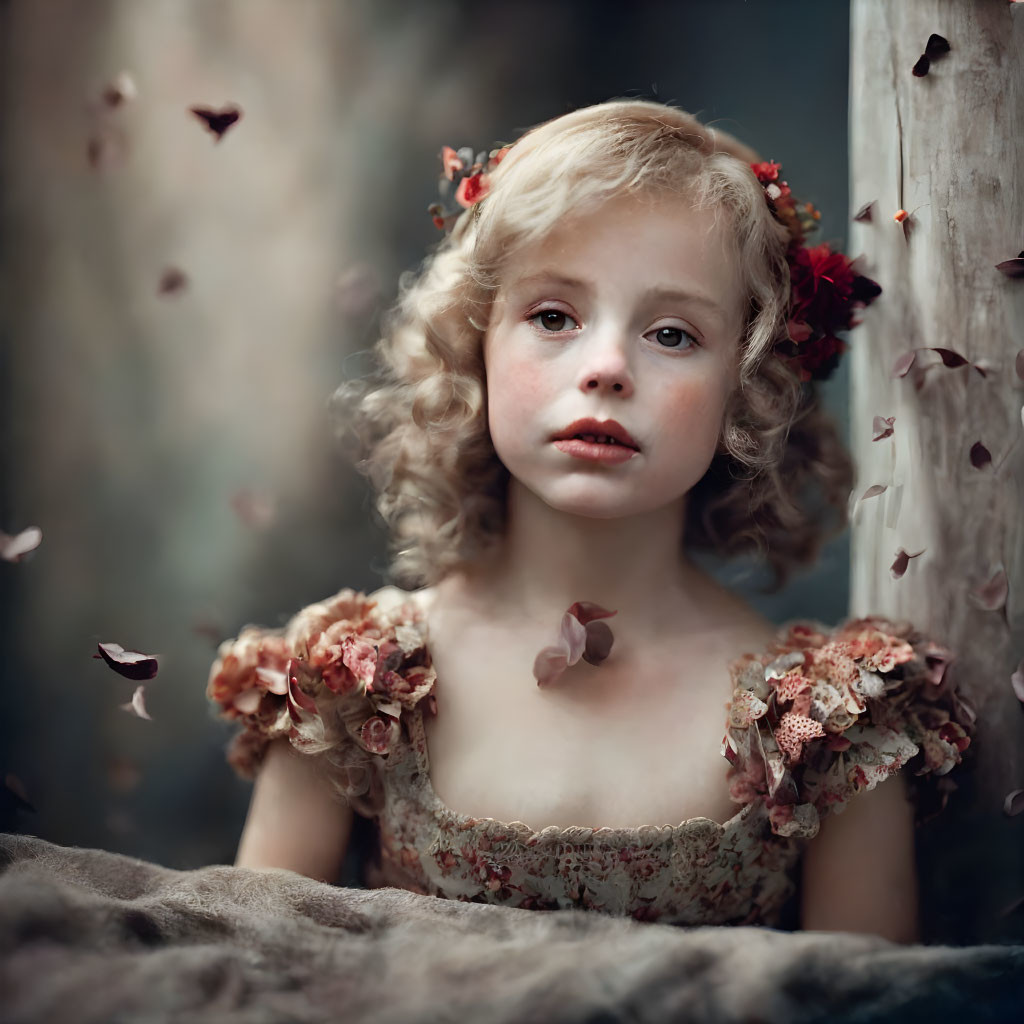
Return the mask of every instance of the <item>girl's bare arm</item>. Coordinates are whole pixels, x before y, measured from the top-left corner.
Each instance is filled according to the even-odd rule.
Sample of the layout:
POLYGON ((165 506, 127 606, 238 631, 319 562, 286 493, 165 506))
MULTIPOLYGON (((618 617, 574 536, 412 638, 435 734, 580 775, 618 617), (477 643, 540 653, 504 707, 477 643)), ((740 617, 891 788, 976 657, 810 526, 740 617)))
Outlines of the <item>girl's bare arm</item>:
POLYGON ((353 811, 334 791, 318 769, 313 757, 295 752, 285 737, 270 743, 256 781, 235 861, 236 866, 254 868, 286 868, 321 881, 336 883, 342 867, 353 824, 353 811))
POLYGON ((918 897, 914 844, 914 810, 907 797, 903 776, 897 775, 878 784, 873 790, 855 794, 842 813, 824 816, 818 836, 811 839, 803 855, 802 929, 809 930, 860 932, 876 934, 900 943, 918 942, 918 897))

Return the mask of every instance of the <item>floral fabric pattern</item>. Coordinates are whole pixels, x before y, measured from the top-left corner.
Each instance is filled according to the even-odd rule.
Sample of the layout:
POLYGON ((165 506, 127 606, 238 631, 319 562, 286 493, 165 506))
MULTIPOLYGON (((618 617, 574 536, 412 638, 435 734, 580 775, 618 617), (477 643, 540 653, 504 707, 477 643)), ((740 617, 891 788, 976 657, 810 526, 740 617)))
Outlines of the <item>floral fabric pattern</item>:
POLYGON ((370 598, 349 589, 305 609, 280 631, 246 627, 236 639, 221 644, 206 690, 220 717, 241 723, 227 756, 242 777, 254 778, 268 743, 281 735, 305 753, 324 756, 337 788, 360 814, 378 819, 381 861, 367 866, 367 885, 392 885, 444 898, 536 909, 585 908, 640 920, 679 924, 777 924, 796 888, 795 873, 803 847, 817 832, 823 815, 842 811, 854 794, 905 768, 921 820, 942 807, 955 784, 947 777, 970 742, 974 714, 945 675, 952 653, 903 624, 876 618, 850 620, 833 630, 805 621, 782 627, 768 652, 743 655, 729 665, 734 689, 725 724, 723 769, 738 813, 722 824, 700 816, 674 825, 622 829, 552 826, 536 831, 523 823, 460 815, 441 802, 431 784, 423 715, 438 713, 422 611, 404 592, 390 586, 370 598))

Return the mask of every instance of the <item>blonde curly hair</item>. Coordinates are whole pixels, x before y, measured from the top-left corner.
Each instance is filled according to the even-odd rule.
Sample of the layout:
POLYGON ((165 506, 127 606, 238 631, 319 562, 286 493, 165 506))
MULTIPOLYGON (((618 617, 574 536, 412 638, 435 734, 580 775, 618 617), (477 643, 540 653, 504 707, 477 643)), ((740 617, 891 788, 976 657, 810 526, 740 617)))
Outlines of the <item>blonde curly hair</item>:
POLYGON ((524 247, 542 240, 565 216, 593 209, 619 195, 683 197, 696 208, 720 212, 747 299, 736 385, 728 399, 717 452, 706 474, 688 495, 684 547, 728 558, 754 553, 764 556, 775 576, 767 590, 778 590, 797 566, 814 562, 826 537, 843 529, 854 470, 834 423, 822 410, 815 385, 803 383, 771 350, 785 337, 790 288, 786 228, 772 216, 750 164, 760 161, 756 152, 678 108, 650 101, 618 99, 587 107, 540 124, 517 140, 491 174, 489 194, 463 214, 418 271, 401 275, 397 302, 384 314, 382 335, 374 349, 379 368, 374 377, 342 384, 331 403, 339 432, 356 441, 360 468, 378 492, 377 508, 392 533, 392 578, 410 589, 435 583, 451 572, 487 557, 501 536, 505 522, 508 473, 496 455, 489 436, 482 342, 504 265, 524 247), (839 521, 830 528, 822 520, 830 506, 839 521))

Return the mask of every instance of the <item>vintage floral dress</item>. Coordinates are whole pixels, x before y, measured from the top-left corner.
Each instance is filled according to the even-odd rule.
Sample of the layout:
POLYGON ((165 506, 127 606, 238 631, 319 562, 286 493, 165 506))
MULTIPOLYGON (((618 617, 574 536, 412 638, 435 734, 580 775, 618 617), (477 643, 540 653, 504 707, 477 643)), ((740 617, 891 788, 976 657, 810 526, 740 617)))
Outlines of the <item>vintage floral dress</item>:
POLYGON ((423 716, 439 712, 422 608, 402 590, 390 586, 370 597, 348 589, 303 610, 285 627, 270 631, 251 626, 221 645, 206 691, 218 716, 241 723, 227 755, 238 774, 253 779, 269 741, 286 735, 297 749, 316 756, 354 809, 379 825, 379 858, 367 866, 364 882, 373 887, 390 885, 440 897, 536 909, 583 908, 674 924, 759 924, 778 927, 796 889, 796 870, 803 847, 817 833, 821 815, 842 811, 847 800, 903 768, 920 821, 939 810, 956 784, 947 776, 971 741, 974 714, 945 674, 952 653, 916 632, 910 625, 876 618, 849 620, 834 629, 803 621, 781 627, 769 651, 744 654, 729 665, 735 690, 723 716, 723 767, 738 811, 722 824, 701 816, 680 823, 625 829, 551 826, 536 832, 524 824, 458 815, 439 800, 431 785, 423 716))

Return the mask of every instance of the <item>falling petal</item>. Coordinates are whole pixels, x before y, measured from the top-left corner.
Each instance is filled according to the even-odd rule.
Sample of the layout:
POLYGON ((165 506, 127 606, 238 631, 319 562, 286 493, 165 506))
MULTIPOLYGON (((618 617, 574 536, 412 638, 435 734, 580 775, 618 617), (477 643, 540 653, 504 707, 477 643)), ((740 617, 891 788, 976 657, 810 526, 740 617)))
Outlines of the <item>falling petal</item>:
POLYGON ((235 512, 245 525, 254 529, 265 529, 272 525, 276 517, 276 510, 274 500, 270 496, 258 494, 248 489, 241 489, 236 491, 231 495, 230 502, 235 512))
POLYGON ((122 71, 104 89, 102 95, 103 102, 110 107, 115 108, 137 97, 137 89, 134 81, 128 72, 122 71))
POLYGON ((882 417, 876 415, 873 419, 873 431, 877 435, 872 438, 872 441, 877 441, 891 436, 893 432, 894 417, 882 417))
POLYGON ((951 48, 949 43, 945 38, 940 35, 934 33, 930 35, 926 45, 925 54, 932 60, 938 59, 949 53, 951 48))
POLYGON ((4 780, 4 784, 5 788, 15 799, 19 808, 36 814, 36 809, 28 798, 27 790, 19 777, 12 773, 6 773, 4 780))
POLYGON ((894 221, 898 223, 902 223, 908 219, 909 214, 906 210, 901 208, 896 212, 893 216, 894 221))
POLYGON ((583 601, 585 602, 575 602, 567 611, 585 626, 590 622, 597 619, 613 617, 618 611, 608 611, 596 603, 583 601))
POLYGON ((86 152, 87 162, 92 169, 103 172, 123 166, 126 161, 128 149, 127 139, 122 131, 115 127, 109 125, 99 129, 88 139, 86 152))
POLYGON ((566 612, 563 616, 560 626, 560 634, 559 639, 560 645, 565 652, 570 666, 576 664, 581 658, 586 647, 586 629, 579 619, 571 612, 566 612))
POLYGON ((923 53, 912 68, 912 74, 916 77, 923 77, 927 75, 930 67, 930 58, 923 53))
POLYGON ((26 555, 35 550, 41 542, 42 532, 40 528, 33 526, 26 529, 15 535, 8 535, 0 530, 0 558, 9 562, 18 562, 26 555))
POLYGON ((1004 800, 1003 810, 1005 815, 1010 816, 1014 816, 1024 811, 1024 790, 1014 790, 1007 794, 1004 800))
POLYGON ((968 595, 970 600, 978 607, 984 610, 995 611, 1001 609, 1005 604, 1008 592, 1008 582, 1006 573, 1004 568, 1000 567, 987 582, 971 589, 968 595))
POLYGON ((933 347, 931 350, 937 352, 940 356, 944 365, 949 368, 953 368, 968 364, 969 360, 952 350, 944 348, 933 347))
POLYGON ((136 689, 130 702, 120 706, 122 710, 132 712, 138 717, 147 720, 152 720, 150 715, 147 713, 144 702, 144 685, 139 685, 136 689))
POLYGON ((861 496, 861 500, 862 500, 879 495, 887 489, 887 485, 875 484, 877 485, 871 485, 861 496))
POLYGON ((559 678, 568 666, 568 657, 565 651, 560 647, 548 647, 541 650, 534 661, 533 672, 539 687, 549 686, 559 678))
POLYGON ((917 349, 912 349, 899 357, 893 365, 891 373, 891 377, 904 377, 915 363, 917 349))
POLYGON ((1016 354, 1015 361, 1015 372, 1020 380, 1024 381, 1024 349, 1022 349, 1016 354))
POLYGON ((376 272, 372 266, 366 263, 357 263, 339 275, 335 286, 337 306, 342 313, 349 316, 357 316, 369 312, 380 295, 380 283, 376 272))
POLYGON ((1011 676, 1011 685, 1018 700, 1024 703, 1024 659, 1018 665, 1016 670, 1011 676))
POLYGON ((874 200, 864 205, 855 215, 853 219, 859 222, 871 222, 873 218, 873 212, 874 200))
POLYGON ((215 137, 215 142, 219 142, 227 130, 241 118, 243 111, 236 105, 229 105, 218 111, 212 108, 197 106, 188 108, 190 112, 198 118, 215 137))
POLYGON ((121 792, 129 792, 137 788, 141 781, 142 775, 139 765, 133 760, 126 758, 114 758, 107 763, 106 770, 108 784, 111 789, 121 792))
POLYGON ((973 466, 979 469, 983 468, 991 463, 992 459, 991 455, 987 448, 980 442, 976 442, 970 449, 970 460, 973 466))
POLYGON ((156 676, 158 671, 157 656, 126 650, 121 645, 114 643, 98 643, 99 653, 111 668, 124 677, 137 681, 150 679, 156 676))
POLYGON ((176 267, 171 266, 164 269, 161 275, 158 287, 158 294, 165 295, 175 294, 180 292, 185 289, 188 284, 188 277, 183 271, 176 267))
POLYGON ((1003 261, 995 265, 996 268, 1007 276, 1015 278, 1024 276, 1024 251, 1018 257, 1003 261))
POLYGON ((590 621, 586 627, 586 646, 583 657, 589 664, 598 665, 608 657, 613 644, 613 634, 608 624, 602 621, 590 621))
POLYGON ((226 633, 222 626, 213 619, 203 618, 196 621, 192 627, 192 632, 206 639, 212 644, 216 646, 225 638, 226 633))
POLYGON ((895 560, 890 568, 891 575, 895 579, 901 578, 905 573, 908 567, 910 559, 918 557, 927 549, 911 554, 900 548, 897 552, 895 560))

